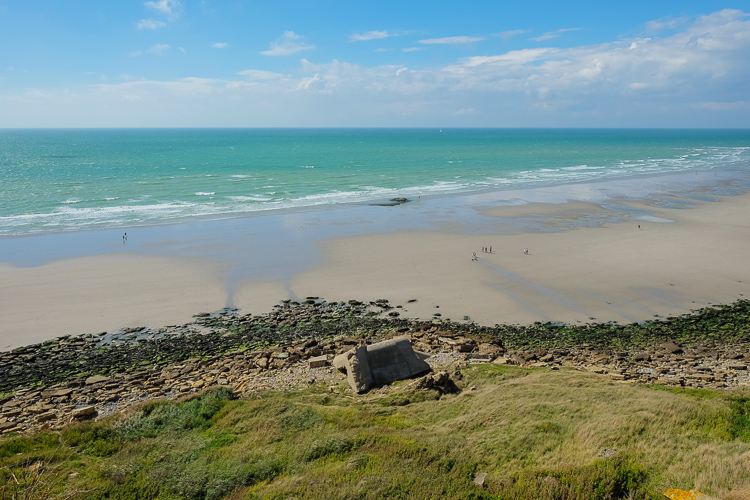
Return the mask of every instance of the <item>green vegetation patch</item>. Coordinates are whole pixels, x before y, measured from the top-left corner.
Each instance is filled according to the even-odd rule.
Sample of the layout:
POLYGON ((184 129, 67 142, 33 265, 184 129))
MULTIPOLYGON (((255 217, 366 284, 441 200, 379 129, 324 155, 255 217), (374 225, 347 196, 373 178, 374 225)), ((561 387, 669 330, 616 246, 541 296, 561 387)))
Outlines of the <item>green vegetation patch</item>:
POLYGON ((600 500, 621 498, 634 499, 655 499, 664 498, 663 494, 648 487, 647 480, 650 474, 638 461, 622 457, 597 460, 587 465, 561 468, 552 470, 524 471, 502 485, 496 495, 487 495, 483 498, 534 500, 541 498, 567 500, 600 500))
POLYGON ((732 397, 730 401, 731 414, 729 419, 730 427, 729 431, 732 438, 736 438, 746 442, 750 442, 750 397, 732 397))
POLYGON ((721 499, 730 489, 750 484, 742 457, 750 456, 750 396, 716 391, 662 390, 614 382, 572 368, 555 371, 482 364, 467 366, 452 375, 462 392, 400 405, 382 405, 397 393, 412 394, 409 383, 365 395, 331 392, 315 386, 300 391, 270 392, 236 400, 229 390, 216 390, 182 402, 147 403, 130 414, 71 425, 62 431, 9 439, 0 443, 0 498, 152 499, 238 500, 259 498, 368 499, 394 498, 495 499, 658 498, 667 488, 696 489, 721 499), (476 474, 487 473, 483 486, 474 485, 476 474))

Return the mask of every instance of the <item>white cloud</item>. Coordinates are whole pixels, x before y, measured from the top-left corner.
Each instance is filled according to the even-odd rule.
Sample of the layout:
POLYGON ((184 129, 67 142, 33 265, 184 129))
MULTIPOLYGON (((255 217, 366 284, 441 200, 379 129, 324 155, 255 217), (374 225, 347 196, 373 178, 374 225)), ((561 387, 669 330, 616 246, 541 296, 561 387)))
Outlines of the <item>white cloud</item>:
POLYGON ((157 29, 168 26, 165 22, 152 19, 140 19, 137 24, 137 29, 141 30, 144 29, 157 29))
POLYGON ((501 32, 495 35, 496 36, 497 36, 503 39, 502 40, 507 42, 510 39, 514 37, 522 35, 529 32, 529 30, 523 30, 519 29, 517 30, 513 30, 501 32))
MULTIPOLYGON (((442 67, 431 67, 425 62, 371 67, 338 60, 319 65, 303 59, 298 67, 276 72, 260 68, 240 71, 233 81, 199 78, 186 78, 163 82, 126 77, 133 81, 36 91, 0 92, 0 126, 442 126, 700 126, 750 127, 750 99, 747 84, 750 79, 750 21, 746 13, 728 9, 694 19, 678 31, 657 37, 620 39, 596 45, 534 48, 476 55, 478 51, 442 67)), ((277 44, 305 45, 298 36, 289 31, 277 44)), ((171 50, 166 44, 148 49, 154 53, 171 50)), ((272 54, 286 53, 272 45, 272 54)))
POLYGON ((632 89, 633 90, 639 90, 646 89, 650 86, 649 85, 648 83, 640 82, 633 82, 628 84, 628 88, 632 89))
POLYGON ((750 23, 745 19, 749 16, 739 11, 726 10, 698 18, 685 31, 660 39, 632 39, 597 45, 568 48, 546 48, 518 50, 492 56, 469 57, 443 69, 455 89, 479 91, 520 92, 529 97, 549 102, 585 103, 591 107, 604 106, 615 98, 623 102, 634 98, 656 101, 699 100, 696 95, 734 92, 741 101, 746 88, 737 83, 750 79, 750 65, 747 56, 750 45, 750 23))
POLYGON ((690 19, 686 17, 681 17, 677 18, 673 17, 664 17, 659 19, 650 21, 646 23, 646 31, 649 33, 654 33, 667 30, 671 30, 683 27, 689 23, 690 19))
POLYGON ((434 90, 440 87, 442 78, 435 79, 435 74, 428 72, 410 70, 402 66, 395 66, 389 65, 370 68, 355 64, 335 60, 328 64, 315 64, 303 59, 300 70, 302 76, 297 80, 290 80, 290 84, 297 81, 295 90, 330 95, 350 95, 354 94, 383 95, 398 94, 400 100, 406 96, 412 97, 422 92, 434 90))
POLYGON ((358 34, 354 34, 349 37, 350 41, 365 41, 377 39, 383 39, 393 35, 391 35, 386 31, 370 31, 364 33, 358 34))
POLYGON ((485 38, 478 37, 462 36, 452 36, 454 37, 449 37, 430 39, 419 40, 419 43, 426 44, 447 44, 456 45, 473 43, 485 40, 485 38))
POLYGON ((282 78, 283 76, 282 74, 269 71, 259 70, 254 70, 251 69, 238 72, 237 74, 248 77, 249 79, 258 80, 272 80, 282 78))
POLYGON ((230 44, 223 42, 218 42, 211 45, 212 48, 222 49, 225 48, 229 48, 230 46, 230 44))
POLYGON ((156 55, 161 55, 170 49, 170 45, 166 44, 156 44, 145 51, 151 53, 152 53, 156 55))
POLYGON ((609 43, 568 48, 551 47, 516 50, 494 55, 467 57, 443 68, 411 70, 401 66, 368 67, 335 60, 329 64, 314 64, 303 59, 298 78, 288 76, 277 90, 291 94, 324 95, 344 101, 348 95, 358 95, 361 99, 380 102, 384 109, 389 108, 385 101, 394 103, 391 109, 412 110, 427 113, 427 108, 420 105, 406 105, 406 101, 420 95, 419 102, 434 105, 448 116, 469 115, 479 119, 488 113, 486 104, 561 116, 568 112, 580 116, 615 116, 613 109, 624 115, 663 112, 667 109, 679 111, 689 107, 725 111, 737 111, 749 101, 743 82, 750 80, 750 65, 747 56, 750 45, 750 24, 743 13, 736 11, 723 11, 696 19, 685 31, 663 38, 618 40, 609 43), (727 95, 729 104, 716 102, 710 95, 727 95))
POLYGON ((580 30, 582 28, 564 28, 566 29, 561 29, 545 33, 538 37, 534 37, 530 40, 539 41, 544 41, 558 37, 562 34, 567 32, 580 30))
POLYGON ((497 65, 516 66, 530 64, 542 59, 546 56, 553 55, 557 52, 557 49, 545 48, 539 48, 537 49, 525 49, 508 52, 504 54, 492 56, 475 56, 464 59, 463 64, 449 67, 444 69, 451 71, 456 71, 463 67, 466 68, 490 64, 491 65, 497 65))
POLYGON ((711 101, 705 101, 707 102, 694 103, 692 107, 699 109, 704 109, 712 111, 733 111, 750 109, 750 101, 721 102, 711 101))
POLYGON ((162 14, 171 19, 178 17, 180 15, 182 8, 181 4, 179 0, 155 0, 153 1, 148 1, 144 3, 145 6, 162 14))
POLYGON ((192 77, 188 77, 170 81, 162 81, 140 80, 111 85, 101 84, 92 87, 98 92, 113 95, 118 95, 122 98, 132 99, 137 97, 140 100, 151 102, 150 95, 160 94, 163 91, 167 91, 175 95, 190 96, 209 94, 215 93, 218 80, 212 79, 192 77))
POLYGON ((423 50, 423 48, 419 47, 409 47, 401 49, 404 52, 417 52, 423 50))
POLYGON ((283 35, 274 42, 270 42, 270 50, 259 52, 264 55, 275 56, 284 56, 294 54, 304 50, 310 50, 316 47, 313 45, 302 42, 302 37, 291 31, 285 31, 283 35))

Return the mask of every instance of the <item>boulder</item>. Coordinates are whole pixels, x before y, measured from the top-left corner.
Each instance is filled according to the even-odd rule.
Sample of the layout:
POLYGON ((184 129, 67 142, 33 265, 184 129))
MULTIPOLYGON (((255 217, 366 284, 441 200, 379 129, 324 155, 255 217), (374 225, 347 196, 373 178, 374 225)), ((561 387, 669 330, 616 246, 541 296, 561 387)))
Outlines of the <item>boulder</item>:
MULTIPOLYGON (((460 390, 456 385, 447 372, 444 371, 439 373, 428 374, 417 381, 415 388, 419 390, 433 390, 437 391, 439 395, 449 394, 454 394, 460 392, 460 390)), ((457 375, 461 375, 459 371, 457 375)))
POLYGON ((412 377, 430 371, 430 367, 413 349, 408 337, 398 337, 366 346, 359 346, 335 357, 332 364, 342 373, 346 373, 349 384, 356 393, 363 393, 373 387, 388 385, 395 381, 412 377))

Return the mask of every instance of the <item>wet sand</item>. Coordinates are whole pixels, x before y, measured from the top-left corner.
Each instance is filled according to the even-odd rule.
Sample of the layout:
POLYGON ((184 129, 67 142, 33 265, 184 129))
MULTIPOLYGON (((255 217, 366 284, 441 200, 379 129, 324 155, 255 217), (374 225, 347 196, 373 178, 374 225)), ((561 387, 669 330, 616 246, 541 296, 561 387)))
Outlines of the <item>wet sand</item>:
MULTIPOLYGON (((355 296, 366 301, 382 297, 403 306, 402 315, 427 319, 436 313, 453 320, 462 320, 466 316, 481 324, 559 321, 569 323, 596 321, 632 322, 685 313, 712 303, 729 303, 750 295, 750 260, 746 259, 750 242, 749 195, 741 195, 680 210, 656 210, 654 215, 624 223, 606 223, 594 228, 584 227, 553 232, 505 235, 483 234, 475 235, 416 232, 377 234, 322 242, 326 263, 295 277, 292 287, 300 294, 317 294, 336 301, 355 296), (492 253, 482 252, 482 248, 491 246, 492 253), (472 252, 476 253, 478 260, 472 260, 472 252)), ((525 215, 551 215, 551 225, 571 224, 575 220, 604 210, 595 204, 575 203, 543 206, 501 207, 482 211, 488 216, 513 218, 525 215)), ((654 209, 642 203, 627 202, 635 208, 654 209)))
POLYGON ((222 270, 216 265, 191 259, 122 255, 101 255, 56 261, 39 267, 24 268, 0 265, 0 300, 3 310, 0 332, 0 349, 5 350, 15 347, 40 342, 63 335, 109 331, 129 326, 181 324, 188 321, 198 311, 219 309, 225 305, 226 293, 222 270))
POLYGON ((588 200, 556 203, 501 204, 483 196, 462 204, 418 202, 397 207, 356 208, 233 221, 206 222, 200 229, 201 238, 180 240, 180 235, 196 233, 183 227, 128 230, 130 248, 113 244, 75 255, 82 242, 104 237, 117 243, 121 235, 116 231, 56 237, 67 244, 57 260, 46 237, 4 240, 7 248, 17 248, 15 258, 0 264, 0 302, 3 312, 0 328, 0 349, 4 350, 68 334, 94 333, 136 326, 156 327, 189 322, 194 314, 235 306, 243 313, 267 312, 281 300, 319 296, 331 301, 388 299, 404 317, 462 320, 466 317, 481 324, 546 322, 637 321, 684 313, 710 304, 727 303, 750 296, 750 217, 750 194, 712 196, 707 202, 673 196, 641 201, 608 199, 606 203, 588 200), (17 262, 26 247, 41 249, 23 268, 17 262), (492 245, 492 253, 481 251, 492 245))

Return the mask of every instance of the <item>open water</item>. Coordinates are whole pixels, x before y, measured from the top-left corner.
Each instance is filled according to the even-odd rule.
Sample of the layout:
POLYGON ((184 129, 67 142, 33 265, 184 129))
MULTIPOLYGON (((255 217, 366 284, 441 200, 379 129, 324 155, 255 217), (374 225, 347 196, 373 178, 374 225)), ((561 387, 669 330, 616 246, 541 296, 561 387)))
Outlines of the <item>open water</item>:
POLYGON ((412 198, 521 189, 691 171, 750 171, 750 130, 398 129, 103 129, 95 130, 0 130, 0 237, 6 237, 174 223, 189 220, 232 218, 346 204, 374 204, 396 197, 412 198))

